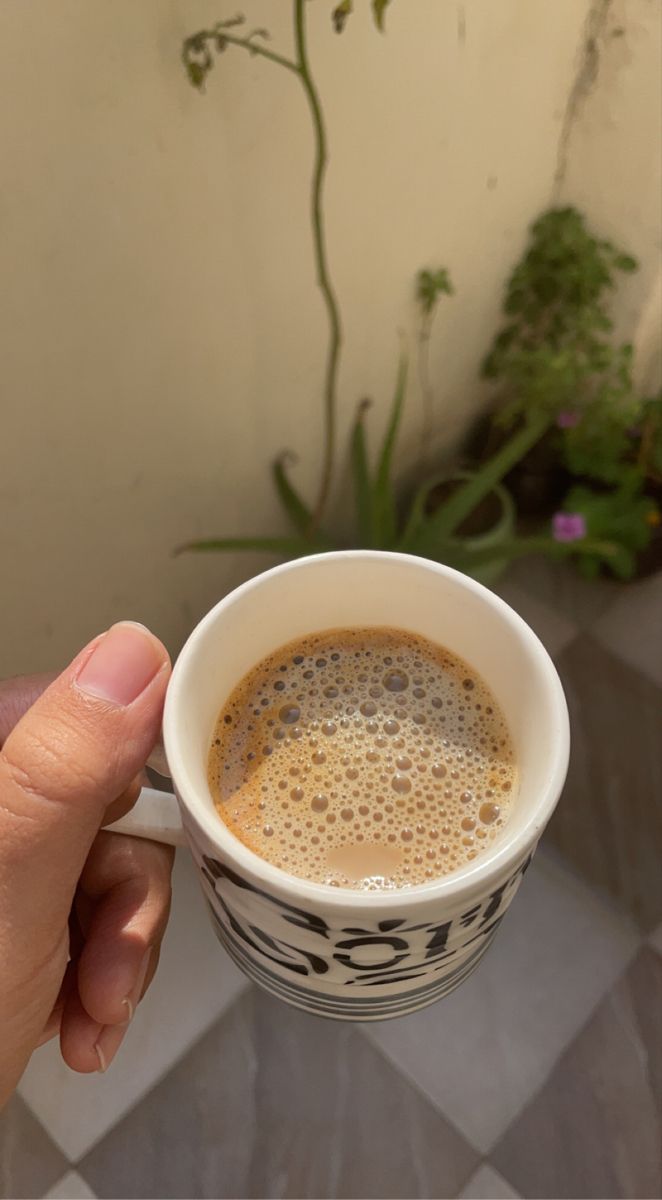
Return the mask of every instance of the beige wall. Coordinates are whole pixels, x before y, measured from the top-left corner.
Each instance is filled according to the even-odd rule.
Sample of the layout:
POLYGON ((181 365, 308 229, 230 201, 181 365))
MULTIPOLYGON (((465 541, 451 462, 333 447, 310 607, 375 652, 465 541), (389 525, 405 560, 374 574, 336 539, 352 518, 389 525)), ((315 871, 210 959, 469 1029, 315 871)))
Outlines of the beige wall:
MULTIPOLYGON (((201 98, 187 84, 178 58, 182 36, 236 8, 213 0, 0 0, 0 138, 5 178, 0 196, 2 419, 0 425, 0 674, 60 666, 85 640, 120 616, 144 620, 176 651, 195 620, 232 585, 272 559, 168 556, 172 545, 196 535, 281 529, 267 475, 269 459, 285 445, 301 453, 297 482, 310 490, 319 464, 320 379, 325 342, 324 314, 314 288, 307 206, 312 141, 308 113, 295 77, 238 51, 225 54, 201 98)), ((439 446, 451 442, 484 395, 475 371, 494 329, 504 278, 524 242, 526 225, 554 196, 559 142, 590 16, 600 24, 600 66, 570 122, 565 177, 556 189, 561 199, 581 203, 596 223, 643 257, 644 269, 619 296, 621 326, 642 338, 647 373, 653 373, 660 234, 659 126, 660 4, 648 0, 395 0, 388 13, 386 37, 375 33, 364 0, 341 38, 330 29, 331 0, 309 5, 311 54, 326 104, 332 159, 327 190, 330 253, 345 320, 346 345, 341 374, 343 436, 357 398, 390 396, 400 327, 413 332, 412 280, 420 265, 448 264, 459 291, 439 322, 432 352, 439 446)), ((245 0, 250 23, 270 26, 276 47, 290 47, 289 5, 282 0, 245 0)), ((420 396, 411 388, 401 462, 412 463, 419 433, 420 396)))

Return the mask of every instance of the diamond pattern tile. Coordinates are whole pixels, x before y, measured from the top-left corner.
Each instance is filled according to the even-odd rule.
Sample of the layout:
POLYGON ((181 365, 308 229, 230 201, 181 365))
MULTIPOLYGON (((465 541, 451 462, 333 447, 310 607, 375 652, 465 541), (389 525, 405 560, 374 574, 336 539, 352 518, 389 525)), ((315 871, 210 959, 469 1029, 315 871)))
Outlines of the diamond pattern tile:
POLYGON ((472 1176, 460 1194, 458 1200, 518 1200, 519 1195, 489 1163, 483 1163, 472 1176))
POLYGON ((538 636, 552 658, 556 658, 566 646, 570 644, 578 632, 578 625, 567 616, 560 613, 548 602, 542 601, 507 578, 495 587, 496 593, 522 617, 538 636))
POLYGON ((662 573, 650 578, 624 586, 615 601, 593 626, 592 634, 603 646, 641 672, 662 688, 662 573))
POLYGON ((45 1200, 96 1200, 95 1194, 89 1187, 84 1179, 76 1171, 68 1171, 46 1194, 45 1200))
POLYGON ((74 1163, 101 1137, 155 1084, 232 1002, 247 983, 227 957, 213 934, 190 858, 185 850, 177 852, 173 883, 173 906, 157 975, 135 1017, 117 1057, 106 1074, 78 1075, 64 1066, 56 1040, 35 1052, 18 1089, 62 1151, 74 1163))
POLYGON ((605 888, 629 910, 644 930, 651 930, 662 918, 662 741, 661 733, 662 693, 650 680, 585 635, 562 652, 557 664, 568 699, 572 736, 570 767, 564 794, 550 825, 548 836, 589 882, 605 888))
POLYGON ((662 1144, 659 1131, 662 1114, 662 961, 648 948, 641 953, 560 1060, 545 1085, 492 1154, 493 1161, 525 1197, 659 1197, 662 1193, 662 1144))
POLYGON ((83 1161, 80 1169, 99 1197, 380 1197, 455 1197, 470 1175, 478 1159, 463 1137, 352 1026, 302 1014, 253 989, 197 1044, 189 1054, 83 1161))
POLYGON ((548 558, 534 556, 513 563, 505 577, 508 584, 513 584, 567 620, 580 630, 590 630, 594 624, 620 596, 623 585, 610 580, 589 581, 580 576, 570 564, 554 562, 548 558))
POLYGON ((508 918, 478 971, 457 993, 422 1013, 365 1029, 307 1017, 248 987, 213 938, 188 856, 177 854, 173 915, 158 975, 108 1076, 80 1077, 65 1069, 53 1044, 36 1052, 16 1095, 0 1118, 0 1198, 38 1196, 53 1198, 191 1196, 442 1197, 473 1197, 660 1196, 660 1149, 662 913, 660 781, 659 578, 627 586, 587 583, 559 565, 530 560, 511 569, 497 589, 534 629, 559 665, 571 711, 573 746, 567 790, 508 918))
POLYGON ((368 1034, 428 1096, 483 1154, 489 1151, 547 1076, 557 1058, 635 952, 640 940, 632 924, 600 899, 553 856, 539 851, 493 944, 475 972, 454 994, 416 1014, 369 1028, 368 1034))
POLYGON ((4 1200, 20 1200, 42 1195, 66 1171, 68 1163, 46 1132, 20 1098, 15 1094, 0 1114, 0 1197, 4 1200))

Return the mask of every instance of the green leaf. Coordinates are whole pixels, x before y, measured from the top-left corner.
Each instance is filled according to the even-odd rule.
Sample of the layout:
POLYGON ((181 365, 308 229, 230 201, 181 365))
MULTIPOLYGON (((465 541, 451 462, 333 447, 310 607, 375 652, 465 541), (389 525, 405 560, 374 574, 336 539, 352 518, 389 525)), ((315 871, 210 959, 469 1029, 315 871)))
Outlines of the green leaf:
POLYGON ((329 548, 328 544, 302 538, 270 537, 229 537, 194 541, 180 545, 172 551, 173 557, 188 551, 199 552, 215 552, 262 551, 293 558, 322 551, 329 548))
POLYGON ((439 268, 436 272, 426 269, 419 271, 417 278, 416 295, 420 308, 425 315, 431 314, 441 294, 453 295, 454 291, 449 272, 446 268, 439 268))
POLYGON ((275 485, 282 505, 293 526, 302 534, 306 534, 311 527, 312 519, 312 513, 308 508, 287 478, 286 471, 286 463, 293 460, 292 456, 286 453, 280 456, 274 463, 272 468, 275 485))
POLYGON ((456 534, 463 521, 471 514, 480 502, 508 473, 542 437, 552 421, 545 414, 537 413, 525 424, 516 430, 506 442, 489 459, 470 475, 429 519, 429 523, 437 538, 444 540, 456 534))
POLYGON ((199 90, 203 89, 204 82, 208 69, 203 64, 196 61, 188 60, 186 63, 186 68, 189 80, 193 87, 199 90))
POLYGON ((577 557, 577 567, 581 575, 588 580, 594 580, 599 577, 602 560, 596 556, 592 555, 581 555, 577 557))
POLYGON ((332 13, 332 21, 336 33, 342 33, 347 19, 353 10, 353 0, 342 0, 334 9, 332 13))
POLYGON ((637 260, 633 256, 623 253, 615 254, 614 261, 614 265, 622 271, 629 272, 635 272, 638 268, 637 260))
POLYGON ((353 429, 351 443, 351 465, 359 536, 363 546, 369 548, 373 547, 373 502, 366 447, 364 424, 364 418, 370 402, 365 400, 359 406, 353 429))
POLYGON ((390 1, 391 0, 372 0, 373 15, 374 17, 375 23, 380 32, 384 32, 384 16, 385 10, 390 1))
POLYGON ((390 480, 390 475, 395 444, 404 402, 407 374, 407 357, 402 353, 399 363, 394 398, 378 464, 373 494, 373 525, 375 545, 384 548, 392 544, 397 534, 395 502, 390 480))

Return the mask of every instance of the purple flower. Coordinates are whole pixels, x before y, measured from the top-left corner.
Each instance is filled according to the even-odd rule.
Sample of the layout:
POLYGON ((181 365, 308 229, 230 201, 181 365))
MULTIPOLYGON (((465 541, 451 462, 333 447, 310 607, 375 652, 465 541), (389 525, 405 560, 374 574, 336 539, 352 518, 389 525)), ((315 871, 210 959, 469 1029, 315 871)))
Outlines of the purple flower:
POLYGON ((581 419, 580 413, 576 410, 561 410, 557 416, 557 426, 562 429, 568 429, 575 428, 579 423, 581 419))
POLYGON ((583 539, 587 533, 585 517, 579 513, 571 513, 557 512, 553 517, 553 538, 558 542, 570 542, 583 539))

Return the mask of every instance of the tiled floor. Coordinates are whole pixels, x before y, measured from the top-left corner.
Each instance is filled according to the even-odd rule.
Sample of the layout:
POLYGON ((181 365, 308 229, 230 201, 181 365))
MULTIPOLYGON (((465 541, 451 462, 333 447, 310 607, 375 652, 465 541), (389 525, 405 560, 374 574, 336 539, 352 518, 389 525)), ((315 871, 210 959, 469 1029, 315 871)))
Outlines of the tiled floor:
POLYGON ((499 590, 536 630, 559 665, 571 709, 574 748, 567 788, 551 827, 507 919, 480 967, 456 993, 418 1014, 365 1029, 301 1015, 248 986, 219 949, 208 927, 189 861, 178 852, 173 915, 158 975, 108 1076, 77 1077, 63 1067, 53 1044, 36 1052, 16 1095, 0 1119, 0 1196, 49 1197, 449 1197, 659 1197, 662 1193, 660 1130, 662 1075, 662 893, 660 881, 660 717, 662 708, 661 577, 630 587, 582 582, 543 563, 519 564, 499 590))

